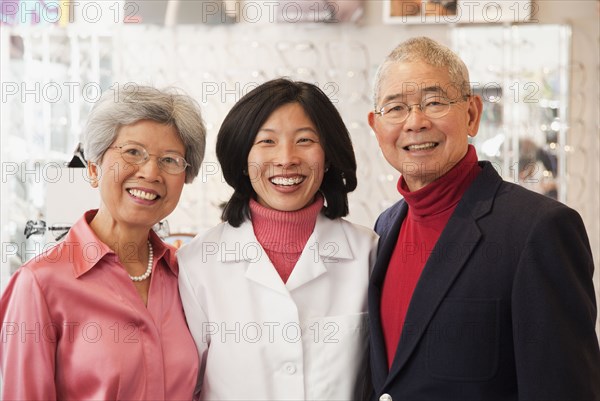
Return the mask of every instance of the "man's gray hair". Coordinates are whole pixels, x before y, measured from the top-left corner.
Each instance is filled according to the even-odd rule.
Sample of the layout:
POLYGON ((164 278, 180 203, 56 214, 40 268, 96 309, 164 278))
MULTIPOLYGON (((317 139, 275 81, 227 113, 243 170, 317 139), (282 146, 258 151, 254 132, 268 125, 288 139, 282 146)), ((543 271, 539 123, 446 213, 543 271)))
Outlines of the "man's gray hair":
POLYGON ((381 83, 391 65, 395 63, 412 62, 423 62, 434 67, 443 67, 448 68, 449 78, 455 88, 459 90, 462 96, 466 96, 471 94, 468 69, 458 55, 448 48, 429 38, 425 37, 415 37, 407 40, 399 44, 386 58, 377 71, 375 78, 374 92, 373 96, 374 106, 377 109, 381 91, 381 83))
POLYGON ((150 120, 174 127, 185 147, 185 158, 189 165, 186 169, 185 183, 190 183, 198 174, 204 156, 206 139, 206 130, 202 119, 199 105, 194 99, 175 88, 160 90, 153 87, 137 85, 133 83, 123 84, 105 91, 91 110, 82 138, 85 159, 96 163, 101 161, 105 152, 114 141, 117 136, 119 128, 143 120, 150 120))

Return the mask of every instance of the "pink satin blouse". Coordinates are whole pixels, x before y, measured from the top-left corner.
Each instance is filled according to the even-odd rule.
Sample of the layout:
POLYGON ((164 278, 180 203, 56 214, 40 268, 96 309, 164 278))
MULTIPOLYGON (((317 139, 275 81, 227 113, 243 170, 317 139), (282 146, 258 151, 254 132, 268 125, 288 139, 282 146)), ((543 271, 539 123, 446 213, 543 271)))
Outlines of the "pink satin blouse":
POLYGON ((112 250, 99 240, 88 225, 97 211, 89 211, 71 229, 62 242, 22 266, 13 276, 1 299, 0 319, 2 323, 0 343, 0 365, 3 377, 3 400, 192 400, 198 373, 198 357, 195 345, 187 327, 177 287, 178 268, 174 249, 165 244, 152 231, 150 238, 154 251, 154 268, 152 273, 147 308, 143 303, 127 273, 112 250))

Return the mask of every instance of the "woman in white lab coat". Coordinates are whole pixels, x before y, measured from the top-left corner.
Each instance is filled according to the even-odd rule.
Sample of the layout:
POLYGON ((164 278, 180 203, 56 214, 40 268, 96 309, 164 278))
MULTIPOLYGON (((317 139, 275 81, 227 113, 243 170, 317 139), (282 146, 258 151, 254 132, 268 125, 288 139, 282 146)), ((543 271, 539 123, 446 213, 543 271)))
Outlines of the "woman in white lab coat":
POLYGON ((224 223, 198 236, 178 252, 180 268, 179 284, 185 312, 201 358, 201 398, 207 400, 339 400, 360 399, 368 390, 367 374, 368 324, 366 297, 369 274, 373 265, 377 236, 370 230, 341 219, 348 213, 347 194, 356 188, 356 163, 349 134, 338 112, 324 93, 313 84, 277 79, 257 87, 242 98, 227 115, 218 134, 216 151, 225 179, 234 191, 223 212, 224 223))

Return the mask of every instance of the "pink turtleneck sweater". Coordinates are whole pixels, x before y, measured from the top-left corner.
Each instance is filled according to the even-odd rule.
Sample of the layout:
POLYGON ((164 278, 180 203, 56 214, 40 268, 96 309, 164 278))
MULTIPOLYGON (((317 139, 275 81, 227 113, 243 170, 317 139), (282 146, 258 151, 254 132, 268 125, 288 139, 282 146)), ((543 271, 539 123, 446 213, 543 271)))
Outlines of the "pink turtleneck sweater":
POLYGON ((319 193, 312 204, 298 211, 287 212, 268 208, 251 199, 249 203, 253 228, 256 238, 267 254, 284 283, 288 280, 315 226, 317 217, 324 204, 323 198, 319 193))
POLYGON ((398 190, 408 204, 408 213, 401 226, 399 236, 389 264, 383 286, 381 304, 381 319, 388 360, 388 367, 391 368, 400 338, 412 295, 422 271, 440 235, 463 195, 481 170, 478 164, 475 148, 470 144, 467 153, 463 159, 444 175, 419 190, 410 192, 402 176, 398 183, 398 190))

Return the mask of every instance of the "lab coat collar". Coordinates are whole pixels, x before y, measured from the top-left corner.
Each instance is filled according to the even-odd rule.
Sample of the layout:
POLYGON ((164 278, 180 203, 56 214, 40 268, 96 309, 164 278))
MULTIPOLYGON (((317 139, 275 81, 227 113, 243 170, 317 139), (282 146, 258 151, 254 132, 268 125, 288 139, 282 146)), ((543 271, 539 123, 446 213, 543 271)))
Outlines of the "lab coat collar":
POLYGON ((235 228, 226 224, 219 242, 220 251, 218 255, 219 261, 224 263, 247 262, 248 266, 245 275, 247 279, 254 281, 264 286, 285 294, 308 283, 326 273, 328 263, 335 263, 341 259, 354 259, 341 219, 330 220, 321 213, 317 218, 314 231, 309 238, 293 271, 287 283, 283 283, 263 248, 258 242, 252 228, 252 223, 248 220, 239 227, 235 228))
MULTIPOLYGON (((317 254, 319 259, 326 262, 338 259, 353 259, 354 257, 344 230, 342 219, 331 220, 322 214, 318 215, 314 231, 308 239, 302 254, 309 252, 313 255, 317 254)), ((244 261, 255 262, 262 260, 268 260, 266 253, 258 241, 254 233, 251 221, 247 220, 237 228, 225 223, 219 243, 218 260, 223 263, 244 261)))

